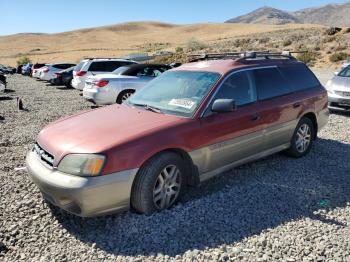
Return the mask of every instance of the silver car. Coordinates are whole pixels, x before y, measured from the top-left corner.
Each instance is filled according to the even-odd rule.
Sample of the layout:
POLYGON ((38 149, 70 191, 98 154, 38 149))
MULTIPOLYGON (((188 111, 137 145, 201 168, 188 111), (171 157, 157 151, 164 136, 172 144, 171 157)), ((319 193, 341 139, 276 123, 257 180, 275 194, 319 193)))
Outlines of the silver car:
POLYGON ((329 109, 333 110, 346 111, 350 111, 350 66, 348 66, 342 70, 338 73, 336 73, 334 77, 326 84, 326 88, 328 92, 329 108, 329 109))
POLYGON ((350 66, 350 60, 347 60, 344 64, 343 62, 342 69, 343 69, 349 66, 350 66))
POLYGON ((120 67, 110 74, 102 74, 91 76, 86 80, 84 89, 83 90, 83 97, 89 100, 91 100, 98 105, 103 105, 117 103, 121 104, 135 92, 145 86, 150 81, 172 67, 162 64, 134 64, 136 65, 131 65, 120 67))

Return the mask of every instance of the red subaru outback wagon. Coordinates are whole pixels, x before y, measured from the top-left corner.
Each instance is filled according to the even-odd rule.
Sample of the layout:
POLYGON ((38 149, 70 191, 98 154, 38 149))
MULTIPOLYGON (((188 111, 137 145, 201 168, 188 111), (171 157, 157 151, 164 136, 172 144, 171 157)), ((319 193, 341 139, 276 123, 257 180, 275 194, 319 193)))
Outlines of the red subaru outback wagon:
POLYGON ((27 168, 32 179, 40 189, 45 199, 71 213, 81 216, 93 216, 106 214, 129 208, 141 213, 148 214, 171 207, 178 199, 188 185, 195 185, 218 174, 242 164, 282 151, 293 157, 301 157, 309 153, 318 131, 327 123, 329 113, 327 107, 327 92, 307 66, 287 53, 246 53, 240 56, 236 54, 215 54, 199 56, 192 62, 171 70, 151 82, 122 105, 114 105, 82 113, 62 119, 50 124, 41 131, 33 148, 28 154, 26 160, 27 168))

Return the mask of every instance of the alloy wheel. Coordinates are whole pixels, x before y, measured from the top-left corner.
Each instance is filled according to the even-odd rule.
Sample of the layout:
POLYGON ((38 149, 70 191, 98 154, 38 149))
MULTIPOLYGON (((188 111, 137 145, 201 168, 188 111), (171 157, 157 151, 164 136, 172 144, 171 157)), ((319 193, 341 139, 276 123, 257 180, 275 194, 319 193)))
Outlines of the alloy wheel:
POLYGON ((181 177, 180 170, 174 165, 168 165, 161 171, 157 178, 153 191, 153 201, 155 205, 158 209, 165 209, 171 206, 176 200, 179 194, 181 187, 181 177))
POLYGON ((299 153, 301 153, 305 152, 308 148, 310 144, 311 140, 311 131, 309 125, 305 124, 304 124, 300 126, 297 132, 296 144, 296 148, 299 153))
POLYGON ((133 94, 129 92, 128 92, 122 95, 122 102, 124 102, 133 94))

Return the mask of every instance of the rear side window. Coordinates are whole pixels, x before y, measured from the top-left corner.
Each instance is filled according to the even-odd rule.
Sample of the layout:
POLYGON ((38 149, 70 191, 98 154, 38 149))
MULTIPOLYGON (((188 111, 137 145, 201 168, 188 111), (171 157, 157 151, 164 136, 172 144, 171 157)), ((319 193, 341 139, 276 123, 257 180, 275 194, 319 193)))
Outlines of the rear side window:
POLYGON ((290 65, 281 67, 280 69, 285 78, 287 79, 293 91, 299 91, 319 86, 320 84, 319 82, 312 72, 305 65, 301 64, 297 65, 290 65))
POLYGON ((257 97, 254 80, 253 74, 250 70, 246 72, 239 72, 234 74, 226 79, 224 83, 221 86, 215 98, 216 99, 234 99, 236 106, 240 106, 252 103, 256 101, 257 97))
POLYGON ((97 62, 97 61, 91 64, 89 68, 89 71, 94 71, 107 72, 111 72, 120 67, 123 66, 127 65, 132 64, 131 62, 121 61, 101 61, 97 62))
POLYGON ((66 69, 74 65, 75 64, 57 64, 52 66, 55 68, 60 69, 66 69))
POLYGON ((277 68, 263 68, 261 69, 257 69, 253 70, 255 79, 256 86, 258 94, 258 99, 263 100, 284 95, 292 92, 286 80, 281 74, 277 68))

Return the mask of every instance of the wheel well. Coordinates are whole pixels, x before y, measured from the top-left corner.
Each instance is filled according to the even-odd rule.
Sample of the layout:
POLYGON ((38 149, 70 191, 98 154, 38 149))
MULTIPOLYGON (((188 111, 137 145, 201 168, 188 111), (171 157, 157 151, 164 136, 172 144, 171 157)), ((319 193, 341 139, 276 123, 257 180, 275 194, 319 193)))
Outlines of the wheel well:
POLYGON ((318 138, 317 137, 318 129, 317 119, 315 114, 313 113, 308 113, 302 116, 308 118, 312 121, 312 122, 314 126, 316 133, 315 131, 315 135, 314 139, 318 138))
POLYGON ((133 93, 136 91, 133 89, 124 89, 126 90, 122 90, 118 95, 116 101, 117 103, 121 103, 122 95, 127 92, 131 92, 133 93))
POLYGON ((177 148, 170 148, 159 152, 150 157, 149 159, 157 155, 161 154, 165 152, 171 152, 175 153, 181 157, 183 159, 186 166, 186 170, 188 170, 187 174, 187 185, 196 186, 200 183, 198 170, 195 165, 194 165, 192 160, 188 153, 184 150, 177 148))

